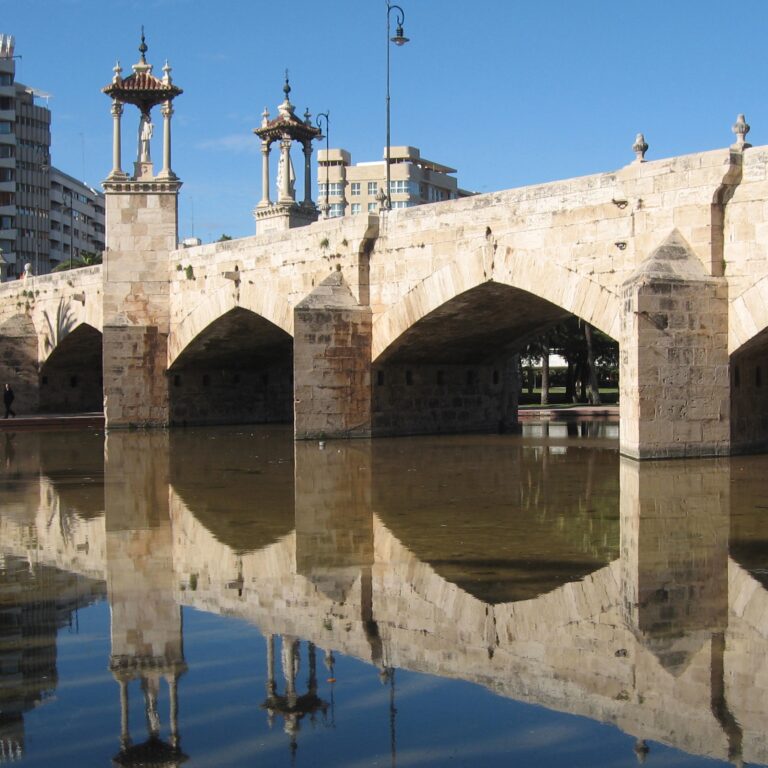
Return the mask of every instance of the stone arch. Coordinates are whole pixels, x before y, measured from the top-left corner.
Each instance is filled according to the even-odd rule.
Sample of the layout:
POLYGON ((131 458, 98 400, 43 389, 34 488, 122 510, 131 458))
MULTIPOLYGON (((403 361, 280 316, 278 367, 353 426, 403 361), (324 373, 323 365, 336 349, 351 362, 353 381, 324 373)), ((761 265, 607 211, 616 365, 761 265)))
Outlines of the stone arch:
POLYGON ((290 422, 293 411, 293 338, 286 331, 264 317, 240 306, 235 306, 208 323, 176 356, 172 365, 168 367, 170 418, 172 424, 213 424, 290 422))
POLYGON ((729 309, 729 353, 734 354, 750 343, 768 329, 768 275, 766 275, 731 301, 729 309))
POLYGON ((509 249, 500 260, 497 255, 489 259, 488 247, 482 247, 467 255, 461 256, 418 283, 397 302, 374 320, 373 331, 372 357, 375 361, 404 333, 427 315, 458 296, 484 284, 493 283, 509 286, 543 299, 566 312, 576 315, 613 338, 618 340, 620 329, 620 298, 615 292, 543 256, 532 261, 530 254, 516 254, 509 249))
POLYGON ((70 413, 100 411, 103 407, 103 390, 102 357, 103 341, 101 332, 87 323, 81 323, 66 332, 57 342, 40 365, 39 409, 43 412, 70 413))
POLYGON ((173 366, 178 358, 191 343, 213 323, 231 311, 237 309, 248 310, 293 337, 293 309, 289 302, 280 296, 274 285, 265 284, 254 285, 241 283, 238 298, 229 284, 208 295, 175 325, 171 329, 169 341, 169 368, 173 366))

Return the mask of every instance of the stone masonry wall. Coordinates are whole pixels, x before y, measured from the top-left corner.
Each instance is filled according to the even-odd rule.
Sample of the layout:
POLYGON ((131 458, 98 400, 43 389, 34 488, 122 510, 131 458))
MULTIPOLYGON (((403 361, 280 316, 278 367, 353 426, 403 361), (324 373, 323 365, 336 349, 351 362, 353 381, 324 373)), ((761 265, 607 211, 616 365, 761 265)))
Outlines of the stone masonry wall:
POLYGON ((199 370, 197 366, 177 369, 170 374, 170 424, 183 425, 263 423, 290 423, 293 417, 293 372, 290 360, 279 360, 256 368, 240 366, 236 363, 230 368, 216 368, 199 370))
POLYGON ((496 364, 472 365, 381 364, 373 367, 373 429, 376 436, 412 434, 428 434, 474 432, 502 432, 513 428, 516 422, 517 410, 517 396, 516 381, 502 361, 496 364))

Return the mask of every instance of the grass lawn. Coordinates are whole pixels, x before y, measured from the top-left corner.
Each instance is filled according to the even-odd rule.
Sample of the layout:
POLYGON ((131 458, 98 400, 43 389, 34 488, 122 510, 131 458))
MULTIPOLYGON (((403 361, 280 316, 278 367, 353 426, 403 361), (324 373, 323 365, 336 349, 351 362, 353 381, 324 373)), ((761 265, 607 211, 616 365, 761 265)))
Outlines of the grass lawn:
MULTIPOLYGON (((565 395, 565 387, 559 386, 549 388, 549 400, 548 405, 575 406, 582 405, 588 405, 587 401, 575 402, 567 401, 565 395)), ((520 394, 519 405, 540 405, 541 401, 541 392, 540 388, 535 388, 530 394, 525 387, 520 394)), ((614 387, 599 388, 599 390, 602 405, 614 405, 618 403, 618 388, 614 387)))

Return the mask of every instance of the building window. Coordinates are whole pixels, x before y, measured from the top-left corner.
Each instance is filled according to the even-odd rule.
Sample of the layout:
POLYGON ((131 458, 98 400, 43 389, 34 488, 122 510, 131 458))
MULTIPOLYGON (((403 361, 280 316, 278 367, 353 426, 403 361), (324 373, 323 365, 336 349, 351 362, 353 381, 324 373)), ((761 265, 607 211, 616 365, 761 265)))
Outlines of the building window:
POLYGON ((342 217, 344 214, 344 203, 332 203, 329 207, 329 218, 338 217, 342 217))
POLYGON ((15 177, 15 173, 14 169, 10 168, 0 168, 0 182, 14 181, 15 177))
POLYGON ((9 85, 13 85, 13 75, 9 73, 0 73, 0 84, 5 86, 9 85))
POLYGON ((405 208, 410 207, 414 204, 412 202, 405 200, 398 201, 392 201, 391 204, 392 209, 401 208, 405 208))
POLYGON ((12 216, 0 216, 0 229, 14 229, 14 220, 12 216))
POLYGON ((378 189, 378 183, 375 181, 369 181, 367 187, 369 197, 370 196, 376 196, 378 189))
POLYGON ((9 158, 14 157, 14 151, 15 147, 12 145, 0 144, 0 158, 9 158))
POLYGON ((351 214, 354 215, 359 214, 361 211, 361 204, 359 203, 352 203, 351 206, 351 214))
MULTIPOLYGON (((343 184, 340 182, 332 182, 327 185, 328 196, 333 197, 343 197, 343 184)), ((326 195, 326 183, 318 183, 318 191, 319 199, 324 199, 326 195)))
POLYGON ((374 213, 377 211, 378 205, 376 202, 369 202, 368 205, 368 212, 372 212, 374 213))
POLYGON ((390 195, 395 194, 408 194, 413 191, 417 194, 418 192, 418 186, 405 179, 395 180, 390 181, 390 195))
POLYGON ((0 121, 0 134, 8 135, 12 133, 12 123, 5 121, 0 121))
POLYGON ((351 193, 350 191, 351 196, 359 196, 361 193, 361 186, 360 182, 352 182, 350 186, 351 186, 351 193))

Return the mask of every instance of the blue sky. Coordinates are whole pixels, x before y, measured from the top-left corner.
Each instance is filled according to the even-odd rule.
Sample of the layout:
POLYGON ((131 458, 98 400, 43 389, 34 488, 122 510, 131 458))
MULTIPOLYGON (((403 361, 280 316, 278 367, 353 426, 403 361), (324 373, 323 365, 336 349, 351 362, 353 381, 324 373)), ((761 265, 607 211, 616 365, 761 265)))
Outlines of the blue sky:
MULTIPOLYGON (((645 132, 651 159, 727 146, 733 139, 730 129, 738 112, 746 113, 752 144, 768 144, 768 46, 768 1, 745 0, 731 9, 714 0, 550 0, 541 3, 518 0, 401 0, 409 44, 392 50, 392 143, 419 146, 424 156, 457 168, 461 187, 484 192, 615 169, 632 160, 631 146, 637 131, 645 132)), ((350 149, 354 162, 381 158, 385 141, 386 0, 124 0, 0 0, 0 31, 16 36, 17 79, 51 94, 54 165, 97 186, 111 168, 111 122, 108 99, 99 90, 110 81, 116 58, 126 70, 137 60, 140 26, 145 24, 150 61, 158 75, 167 57, 176 83, 186 91, 175 102, 173 168, 183 180, 180 233, 210 240, 225 232, 236 237, 254 233, 251 210, 261 197, 259 140, 252 134, 266 105, 273 115, 282 95, 283 72, 288 67, 297 111, 331 111, 331 145, 350 149)), ((131 163, 136 116, 131 108, 124 119, 124 168, 131 163)), ((156 131, 154 155, 160 157, 160 130, 156 131)))

